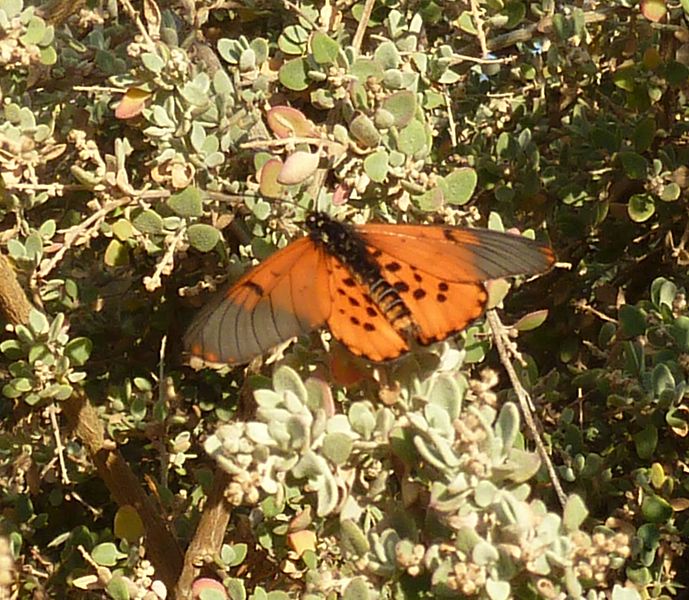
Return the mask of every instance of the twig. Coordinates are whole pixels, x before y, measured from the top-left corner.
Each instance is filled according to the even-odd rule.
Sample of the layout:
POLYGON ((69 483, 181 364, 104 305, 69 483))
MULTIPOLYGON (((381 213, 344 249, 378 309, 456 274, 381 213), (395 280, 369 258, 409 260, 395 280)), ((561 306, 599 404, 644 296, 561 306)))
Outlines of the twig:
POLYGON ((130 203, 132 199, 128 197, 108 202, 100 209, 94 213, 83 222, 69 229, 66 234, 62 246, 49 261, 43 264, 36 274, 37 278, 45 278, 56 266, 62 259, 65 254, 77 241, 81 236, 86 236, 86 232, 92 225, 96 225, 110 212, 119 207, 130 203))
POLYGON ((452 146, 456 148, 458 144, 456 132, 456 123, 455 121, 450 98, 448 94, 444 94, 444 96, 448 118, 448 129, 452 146))
POLYGON ((320 29, 317 23, 316 23, 307 15, 303 11, 299 5, 293 3, 288 0, 283 0, 283 3, 286 8, 299 16, 299 18, 306 22, 312 27, 313 31, 315 31, 320 29))
POLYGON ((477 31, 477 37, 479 41, 482 56, 484 59, 488 57, 489 51, 487 46, 485 33, 483 29, 483 19, 481 15, 478 0, 471 0, 470 5, 475 27, 477 31))
POLYGON ((453 53, 448 64, 452 66, 466 62, 473 62, 479 64, 507 64, 515 61, 516 57, 512 56, 501 58, 483 58, 462 54, 453 53))
POLYGON ((241 149, 246 149, 267 148, 285 146, 293 144, 309 144, 321 146, 331 146, 337 149, 345 147, 341 143, 323 138, 299 137, 290 137, 289 138, 262 140, 256 140, 240 144, 241 149))
POLYGON ((139 12, 133 6, 129 0, 121 0, 121 4, 139 29, 140 33, 149 47, 149 51, 156 53, 156 45, 154 41, 150 36, 146 27, 139 16, 139 12))
POLYGON ((64 485, 68 485, 71 483, 68 475, 64 458, 64 447, 62 444, 59 428, 55 412, 55 405, 51 403, 48 407, 48 412, 55 440, 57 457, 60 465, 61 475, 62 481, 64 485))
MULTIPOLYGON (((553 17, 547 16, 536 23, 532 23, 520 29, 514 30, 487 40, 487 47, 489 51, 496 51, 504 48, 509 47, 521 42, 526 42, 536 35, 546 35, 552 32, 553 26, 553 17)), ((597 11, 589 11, 584 13, 584 21, 587 25, 603 21, 609 18, 609 14, 607 9, 603 8, 597 11)))
MULTIPOLYGON (((163 406, 165 402, 167 385, 165 378, 165 362, 167 342, 167 335, 163 335, 160 345, 159 358, 158 381, 158 400, 160 405, 163 406)), ((162 435, 158 438, 161 463, 161 485, 165 488, 169 488, 169 452, 165 441, 167 437, 167 430, 163 428, 162 435)))
POLYGON ((165 254, 159 262, 152 276, 144 278, 143 282, 145 287, 148 292, 153 292, 162 285, 162 274, 169 274, 174 264, 174 254, 176 249, 186 230, 186 226, 182 226, 175 235, 172 241, 166 250, 165 254))
POLYGON ((523 387, 511 362, 505 341, 505 329, 495 310, 491 309, 487 313, 487 320, 492 332, 501 362, 507 372, 517 397, 526 423, 536 444, 537 449, 546 467, 560 504, 564 508, 567 501, 567 497, 561 485, 555 469, 538 430, 534 416, 530 407, 531 401, 529 394, 523 387))
POLYGON ((592 314, 603 320, 617 325, 618 323, 617 319, 612 318, 598 310, 588 304, 586 300, 582 299, 575 302, 575 308, 584 312, 587 312, 592 314))
POLYGON ((375 4, 375 0, 366 0, 362 14, 354 36, 352 42, 352 46, 356 54, 359 53, 365 32, 369 23, 372 11, 375 4))

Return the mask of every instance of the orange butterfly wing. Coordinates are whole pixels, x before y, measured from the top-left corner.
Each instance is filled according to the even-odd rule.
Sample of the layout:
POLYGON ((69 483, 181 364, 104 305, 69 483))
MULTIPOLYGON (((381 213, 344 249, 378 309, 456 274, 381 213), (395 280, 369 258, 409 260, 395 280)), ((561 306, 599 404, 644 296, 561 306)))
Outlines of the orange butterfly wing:
POLYGON ((353 353, 373 361, 382 361, 392 359, 409 350, 408 343, 393 327, 381 310, 373 301, 363 286, 358 283, 348 268, 338 258, 327 254, 327 261, 329 273, 330 293, 332 300, 332 310, 327 322, 330 332, 353 353))
POLYGON ((457 228, 442 226, 428 226, 371 224, 359 227, 355 230, 367 244, 367 248, 380 267, 383 278, 395 288, 409 310, 417 328, 416 337, 419 343, 426 345, 443 339, 462 330, 483 313, 487 300, 487 293, 482 282, 489 279, 521 274, 532 274, 546 270, 554 261, 553 251, 524 237, 485 230, 457 228))
POLYGON ((184 344, 191 354, 203 358, 206 362, 235 364, 246 362, 288 339, 311 331, 324 325, 330 313, 328 255, 308 237, 304 237, 276 252, 203 307, 196 316, 184 337, 184 344))
POLYGON ((532 274, 546 270, 555 261, 551 250, 523 237, 489 231, 439 226, 369 224, 353 228, 334 223, 326 215, 318 215, 312 230, 322 241, 318 244, 308 236, 291 243, 245 275, 201 310, 185 335, 184 344, 191 353, 209 362, 236 364, 248 361, 278 344, 327 324, 333 336, 354 353, 374 361, 392 359, 409 350, 409 341, 412 337, 424 345, 440 340, 463 329, 483 312, 487 299, 483 280, 519 274, 532 274), (332 237, 344 242, 338 251, 332 237), (359 255, 352 260, 351 251, 359 255), (359 251, 361 241, 366 248, 359 251))

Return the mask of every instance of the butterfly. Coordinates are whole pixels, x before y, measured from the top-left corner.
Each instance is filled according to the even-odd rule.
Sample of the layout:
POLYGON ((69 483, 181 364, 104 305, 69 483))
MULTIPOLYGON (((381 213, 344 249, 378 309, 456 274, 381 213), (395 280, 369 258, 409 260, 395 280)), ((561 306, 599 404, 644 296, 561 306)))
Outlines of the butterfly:
POLYGON ((464 329, 484 312, 488 298, 484 284, 486 280, 516 275, 533 275, 547 270, 556 260, 550 248, 522 236, 488 230, 437 225, 381 224, 349 225, 334 220, 323 212, 309 214, 305 223, 308 234, 274 253, 203 307, 194 319, 183 339, 188 353, 210 363, 241 364, 292 338, 324 327, 352 353, 376 362, 393 359, 409 351, 413 342, 426 345, 442 340, 464 329))

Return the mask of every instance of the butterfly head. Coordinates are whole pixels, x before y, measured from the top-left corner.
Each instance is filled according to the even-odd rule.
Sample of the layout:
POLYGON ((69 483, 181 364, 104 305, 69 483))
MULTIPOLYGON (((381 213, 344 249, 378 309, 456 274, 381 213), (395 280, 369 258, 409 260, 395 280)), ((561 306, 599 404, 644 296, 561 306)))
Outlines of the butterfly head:
POLYGON ((338 248, 347 242, 349 235, 347 227, 343 224, 332 219, 327 213, 321 212, 315 212, 308 215, 305 222, 306 227, 309 231, 311 239, 318 243, 338 248))

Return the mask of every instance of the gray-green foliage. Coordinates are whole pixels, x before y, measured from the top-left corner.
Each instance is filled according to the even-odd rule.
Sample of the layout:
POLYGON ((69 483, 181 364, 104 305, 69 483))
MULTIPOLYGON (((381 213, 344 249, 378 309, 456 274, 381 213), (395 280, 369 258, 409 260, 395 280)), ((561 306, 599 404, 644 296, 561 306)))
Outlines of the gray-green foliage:
MULTIPOLYGON (((518 409, 509 402, 498 411, 489 405, 473 402, 462 408, 467 383, 450 372, 414 382, 395 406, 377 406, 359 401, 351 404, 346 414, 332 412, 332 402, 320 383, 309 379, 305 385, 294 370, 283 366, 274 373, 273 388, 256 390, 256 420, 223 424, 206 442, 206 449, 231 476, 228 497, 235 504, 261 505, 268 494, 279 505, 284 505, 295 487, 308 492, 298 505, 315 507, 315 531, 324 533, 336 525, 335 541, 348 555, 357 556, 357 568, 370 591, 404 574, 428 577, 433 593, 450 596, 459 592, 489 598, 510 598, 529 582, 577 597, 582 595, 590 579, 622 566, 630 550, 627 536, 610 534, 594 539, 580 529, 588 514, 580 498, 572 495, 562 517, 531 496, 530 481, 541 464, 537 456, 516 444, 520 423, 518 409), (426 496, 428 515, 437 521, 436 539, 429 538, 423 529, 424 522, 403 514, 386 514, 384 507, 394 480, 393 457, 406 465, 405 478, 396 484, 414 487, 420 498, 426 496), (376 474, 365 491, 359 484, 371 469, 371 457, 377 457, 376 474), (613 557, 601 570, 598 556, 613 557)), ((339 556, 327 550, 320 555, 320 569, 333 570, 339 556)))

